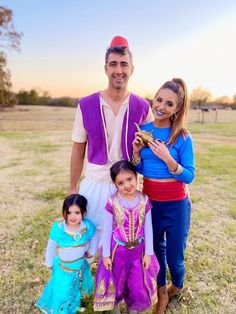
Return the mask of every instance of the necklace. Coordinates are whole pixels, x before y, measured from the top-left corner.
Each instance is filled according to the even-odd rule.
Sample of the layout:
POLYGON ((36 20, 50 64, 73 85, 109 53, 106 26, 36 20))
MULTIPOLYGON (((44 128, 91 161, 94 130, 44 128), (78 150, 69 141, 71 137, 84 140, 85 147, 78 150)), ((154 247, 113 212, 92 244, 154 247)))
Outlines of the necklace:
POLYGON ((79 241, 80 240, 82 236, 80 232, 65 231, 65 233, 66 233, 71 236, 72 236, 75 241, 79 241))

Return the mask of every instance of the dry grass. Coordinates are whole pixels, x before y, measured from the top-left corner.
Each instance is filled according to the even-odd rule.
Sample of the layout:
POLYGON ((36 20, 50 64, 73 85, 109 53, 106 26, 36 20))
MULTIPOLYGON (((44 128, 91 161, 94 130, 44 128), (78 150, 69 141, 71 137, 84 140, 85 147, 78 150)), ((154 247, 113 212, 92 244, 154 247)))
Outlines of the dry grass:
MULTIPOLYGON (((1 272, 0 297, 0 313, 9 314, 18 314, 38 313, 34 303, 49 275, 44 265, 44 251, 51 223, 54 218, 60 215, 61 203, 69 188, 69 163, 71 144, 71 131, 75 109, 71 108, 25 107, 18 107, 19 111, 9 111, 1 112, 3 131, 0 132, 1 157, 0 174, 1 213, 0 230, 0 268, 1 272)), ((217 313, 228 314, 236 312, 235 243, 236 231, 235 213, 236 135, 236 112, 219 112, 220 123, 216 124, 211 122, 205 124, 195 123, 197 111, 192 111, 190 117, 190 129, 194 137, 196 155, 197 177, 194 183, 190 186, 193 204, 191 231, 186 252, 186 287, 182 296, 171 301, 166 313, 217 313)), ((89 304, 86 313, 92 313, 91 299, 84 301, 89 304)))

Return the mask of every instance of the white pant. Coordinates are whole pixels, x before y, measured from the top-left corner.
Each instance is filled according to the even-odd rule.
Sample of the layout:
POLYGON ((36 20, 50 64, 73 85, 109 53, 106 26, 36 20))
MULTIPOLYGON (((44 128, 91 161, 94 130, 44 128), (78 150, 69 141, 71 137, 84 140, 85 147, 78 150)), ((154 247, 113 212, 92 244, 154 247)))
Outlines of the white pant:
POLYGON ((103 227, 103 215, 105 206, 107 202, 111 195, 113 195, 116 191, 116 186, 112 183, 99 183, 85 178, 80 182, 79 194, 83 195, 87 200, 88 202, 87 209, 87 213, 86 217, 92 221, 95 225, 99 233, 99 237, 101 240, 101 234, 103 227))

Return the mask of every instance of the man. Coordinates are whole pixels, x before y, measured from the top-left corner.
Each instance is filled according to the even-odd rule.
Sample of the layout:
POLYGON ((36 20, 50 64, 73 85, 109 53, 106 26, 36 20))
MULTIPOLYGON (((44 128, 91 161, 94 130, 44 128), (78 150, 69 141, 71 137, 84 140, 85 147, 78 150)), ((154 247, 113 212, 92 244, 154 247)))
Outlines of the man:
POLYGON ((77 185, 82 173, 85 156, 86 145, 88 161, 84 173, 85 178, 81 181, 79 192, 88 199, 87 216, 96 226, 98 231, 101 232, 103 223, 103 211, 108 198, 117 190, 111 181, 109 169, 112 165, 119 160, 124 159, 130 160, 132 156, 132 143, 136 129, 134 123, 145 124, 153 119, 150 107, 147 101, 136 95, 129 92, 127 88, 129 79, 133 72, 133 59, 126 39, 120 36, 115 36, 106 52, 104 69, 108 79, 108 87, 104 90, 80 99, 78 105, 73 130, 72 138, 73 142, 70 167, 71 179, 70 193, 77 193, 77 185))

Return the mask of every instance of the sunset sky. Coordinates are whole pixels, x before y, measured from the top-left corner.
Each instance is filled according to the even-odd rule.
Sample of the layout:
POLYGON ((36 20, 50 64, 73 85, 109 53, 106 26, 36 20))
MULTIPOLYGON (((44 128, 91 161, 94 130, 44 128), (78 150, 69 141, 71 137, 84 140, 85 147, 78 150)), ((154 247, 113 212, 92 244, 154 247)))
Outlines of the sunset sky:
POLYGON ((134 57, 135 70, 129 84, 129 89, 143 96, 152 97, 163 82, 174 77, 180 77, 185 80, 190 91, 198 87, 207 88, 216 98, 225 95, 232 97, 236 92, 236 0, 200 0, 196 1, 182 0, 122 0, 118 1, 108 0, 6 0, 2 0, 0 5, 5 5, 14 11, 14 23, 17 30, 23 32, 20 52, 8 51, 8 67, 11 72, 14 91, 34 89, 41 91, 47 91, 52 97, 63 96, 80 97, 97 90, 105 89, 108 82, 103 70, 105 52, 113 36, 121 35, 127 38, 134 57))

